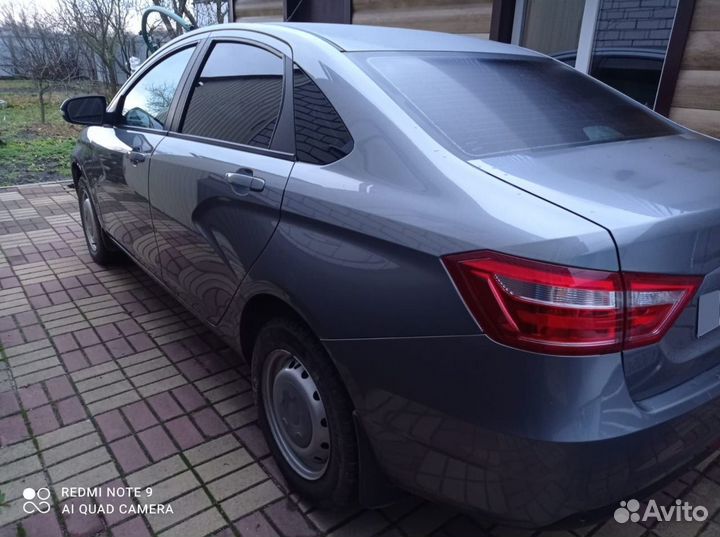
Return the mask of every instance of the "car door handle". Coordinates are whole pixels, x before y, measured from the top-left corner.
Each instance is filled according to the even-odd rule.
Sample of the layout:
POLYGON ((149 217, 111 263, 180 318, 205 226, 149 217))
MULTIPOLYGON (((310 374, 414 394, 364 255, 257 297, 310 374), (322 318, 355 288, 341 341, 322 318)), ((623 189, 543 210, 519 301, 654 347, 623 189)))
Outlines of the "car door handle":
POLYGON ((254 176, 252 170, 245 169, 238 173, 229 172, 225 174, 225 178, 231 186, 240 190, 240 192, 245 192, 249 191, 260 192, 264 190, 265 182, 263 179, 254 176))
POLYGON ((137 151, 133 150, 128 153, 128 157, 130 161, 133 165, 136 165, 145 161, 147 155, 144 153, 137 151))

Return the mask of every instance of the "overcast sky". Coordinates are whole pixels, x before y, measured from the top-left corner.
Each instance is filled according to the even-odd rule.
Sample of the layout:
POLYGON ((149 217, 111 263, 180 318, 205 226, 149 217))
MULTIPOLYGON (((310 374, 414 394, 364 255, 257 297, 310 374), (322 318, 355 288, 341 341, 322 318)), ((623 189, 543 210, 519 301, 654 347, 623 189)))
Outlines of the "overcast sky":
POLYGON ((34 5, 41 9, 51 9, 56 8, 57 4, 56 0, 0 0, 0 6, 13 5, 22 5, 28 7, 34 5))

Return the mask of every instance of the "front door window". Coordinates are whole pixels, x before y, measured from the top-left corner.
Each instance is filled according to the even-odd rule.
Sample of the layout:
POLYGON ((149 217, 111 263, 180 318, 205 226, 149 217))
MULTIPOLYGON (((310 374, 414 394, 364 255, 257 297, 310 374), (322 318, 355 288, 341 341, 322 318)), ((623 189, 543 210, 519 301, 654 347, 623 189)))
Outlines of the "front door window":
POLYGON ((180 81, 194 50, 193 46, 172 54, 150 69, 132 88, 124 97, 120 121, 120 125, 131 127, 137 127, 160 130, 164 129, 171 103, 180 81))

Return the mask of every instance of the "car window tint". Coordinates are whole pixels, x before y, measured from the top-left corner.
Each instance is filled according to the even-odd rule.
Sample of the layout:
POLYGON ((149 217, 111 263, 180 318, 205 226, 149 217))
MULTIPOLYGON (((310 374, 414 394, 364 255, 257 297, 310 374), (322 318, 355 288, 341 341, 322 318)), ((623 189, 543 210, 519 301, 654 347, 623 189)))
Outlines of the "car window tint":
POLYGON ((163 130, 169 109, 183 73, 194 51, 194 47, 190 47, 173 54, 150 69, 126 95, 123 104, 121 123, 130 126, 163 130))
POLYGON ((281 108, 283 79, 283 61, 281 57, 259 47, 237 43, 218 43, 213 48, 194 86, 181 131, 188 134, 265 148, 269 148, 281 108))
POLYGON ((608 142, 673 134, 679 131, 669 123, 659 118, 644 107, 565 65, 550 59, 474 53, 423 53, 403 54, 352 53, 372 77, 427 130, 451 150, 470 158, 502 153, 561 146, 608 142))
POLYGON ((315 164, 328 164, 345 156, 352 150, 353 141, 344 123, 330 102, 317 85, 299 67, 294 68, 294 110, 296 151, 298 160, 315 164))

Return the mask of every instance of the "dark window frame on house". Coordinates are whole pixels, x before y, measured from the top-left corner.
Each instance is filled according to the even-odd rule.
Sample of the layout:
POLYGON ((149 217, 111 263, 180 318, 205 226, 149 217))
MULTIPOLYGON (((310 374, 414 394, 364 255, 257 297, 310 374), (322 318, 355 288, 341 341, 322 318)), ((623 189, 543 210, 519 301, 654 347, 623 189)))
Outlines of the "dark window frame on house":
MULTIPOLYGON (((695 0, 679 0, 671 30, 654 102, 653 110, 665 116, 669 114, 678 76, 694 10, 695 0)), ((490 38, 502 42, 519 44, 527 0, 493 0, 490 38)), ((582 72, 588 73, 591 67, 596 25, 602 0, 586 0, 582 20, 575 67, 582 72)))

